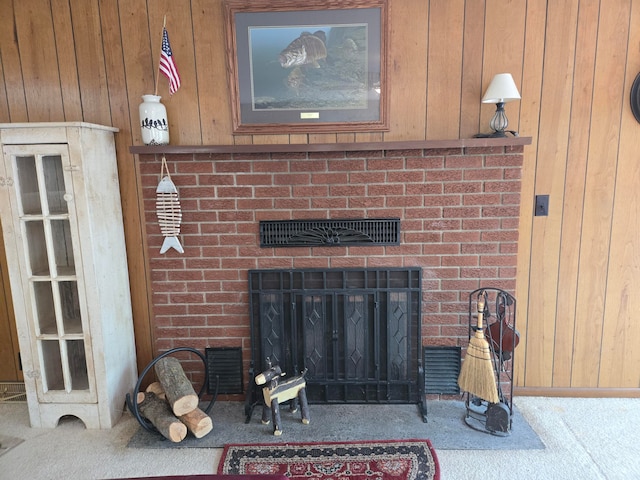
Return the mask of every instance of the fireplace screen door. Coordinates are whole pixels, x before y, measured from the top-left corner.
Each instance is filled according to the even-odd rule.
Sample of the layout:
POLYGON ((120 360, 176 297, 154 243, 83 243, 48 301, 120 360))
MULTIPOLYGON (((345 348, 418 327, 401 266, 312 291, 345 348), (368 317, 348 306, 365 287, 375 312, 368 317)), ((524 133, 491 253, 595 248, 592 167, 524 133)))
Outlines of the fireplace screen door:
POLYGON ((422 380, 420 324, 421 273, 419 267, 410 269, 282 270, 249 271, 251 305, 252 353, 252 378, 265 368, 267 356, 275 364, 279 364, 287 375, 294 375, 307 368, 307 397, 312 403, 420 403, 423 392, 422 380))

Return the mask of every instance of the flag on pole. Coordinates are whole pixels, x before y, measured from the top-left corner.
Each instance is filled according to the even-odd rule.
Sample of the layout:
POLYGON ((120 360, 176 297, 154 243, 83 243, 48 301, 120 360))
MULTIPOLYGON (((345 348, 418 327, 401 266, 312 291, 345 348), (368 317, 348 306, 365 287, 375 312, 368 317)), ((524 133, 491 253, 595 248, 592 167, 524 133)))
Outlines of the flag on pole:
POLYGON ((170 94, 175 93, 179 88, 181 84, 179 74, 173 58, 173 56, 169 41, 167 30, 164 27, 163 32, 161 54, 159 69, 169 80, 169 90, 170 94))

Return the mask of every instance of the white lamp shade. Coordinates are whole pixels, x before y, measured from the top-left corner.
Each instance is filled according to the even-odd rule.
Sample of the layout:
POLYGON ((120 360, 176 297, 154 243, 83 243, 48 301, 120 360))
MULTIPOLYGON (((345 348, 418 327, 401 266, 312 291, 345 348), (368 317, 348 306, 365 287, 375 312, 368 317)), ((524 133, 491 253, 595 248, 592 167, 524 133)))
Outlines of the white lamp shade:
POLYGON ((502 103, 521 99, 521 97, 511 74, 507 73, 502 73, 494 76, 482 99, 482 103, 502 103))

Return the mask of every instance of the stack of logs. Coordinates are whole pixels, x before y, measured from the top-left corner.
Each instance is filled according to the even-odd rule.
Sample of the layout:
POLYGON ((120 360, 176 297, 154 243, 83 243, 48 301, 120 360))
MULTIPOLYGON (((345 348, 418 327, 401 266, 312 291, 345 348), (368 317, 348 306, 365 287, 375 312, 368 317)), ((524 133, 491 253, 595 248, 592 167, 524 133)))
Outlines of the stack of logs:
POLYGON ((197 438, 201 438, 209 433, 213 427, 212 419, 199 408, 199 398, 177 359, 172 357, 164 357, 155 364, 155 372, 159 382, 155 382, 149 385, 145 392, 139 392, 137 398, 138 408, 142 416, 152 423, 163 436, 175 443, 182 441, 189 431, 197 438))

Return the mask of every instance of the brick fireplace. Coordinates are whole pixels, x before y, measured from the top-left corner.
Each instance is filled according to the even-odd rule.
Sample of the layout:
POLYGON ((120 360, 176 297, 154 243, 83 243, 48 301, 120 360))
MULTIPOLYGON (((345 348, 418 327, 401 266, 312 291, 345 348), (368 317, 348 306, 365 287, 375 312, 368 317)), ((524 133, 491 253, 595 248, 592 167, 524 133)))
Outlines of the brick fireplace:
MULTIPOLYGON (((510 138, 374 144, 276 145, 233 147, 132 147, 131 151, 138 154, 144 204, 154 312, 152 323, 156 355, 173 347, 188 346, 203 351, 207 347, 241 347, 245 372, 250 368, 251 346, 248 275, 251 269, 325 269, 422 267, 421 340, 423 346, 465 346, 468 342, 468 294, 481 286, 498 287, 515 293, 516 265, 523 151, 530 138, 510 138), (345 219, 400 218, 400 245, 362 246, 330 246, 260 247, 259 222, 266 220, 345 219), (178 187, 183 215, 181 240, 186 252, 159 254, 162 241, 155 212, 155 188, 159 180, 161 156, 165 152, 172 178, 178 187)), ((196 382, 201 378, 202 363, 195 361, 184 366, 196 382)))

